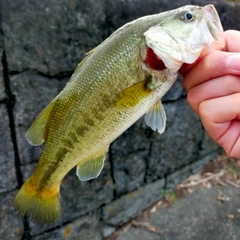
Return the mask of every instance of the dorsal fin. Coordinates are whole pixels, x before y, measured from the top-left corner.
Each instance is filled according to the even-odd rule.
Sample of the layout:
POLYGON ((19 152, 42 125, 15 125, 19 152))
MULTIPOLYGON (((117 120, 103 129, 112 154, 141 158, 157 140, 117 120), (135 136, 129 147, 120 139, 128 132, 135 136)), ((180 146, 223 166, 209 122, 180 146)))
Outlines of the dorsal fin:
POLYGON ((79 70, 86 61, 93 53, 95 51, 96 47, 94 48, 85 54, 85 56, 83 60, 79 63, 77 68, 75 69, 74 73, 78 72, 79 70))
POLYGON ((55 103, 55 101, 53 101, 47 106, 46 106, 34 121, 31 126, 28 130, 26 134, 26 138, 27 140, 30 144, 35 146, 40 145, 46 140, 46 124, 48 121, 50 114, 55 103))

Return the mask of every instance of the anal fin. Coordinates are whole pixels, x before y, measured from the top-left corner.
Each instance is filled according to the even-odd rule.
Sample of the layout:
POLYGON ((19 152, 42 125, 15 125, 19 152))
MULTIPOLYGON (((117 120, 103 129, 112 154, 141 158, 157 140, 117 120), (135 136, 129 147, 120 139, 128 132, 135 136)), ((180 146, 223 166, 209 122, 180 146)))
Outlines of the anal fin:
POLYGON ((105 149, 101 151, 87 159, 77 165, 76 174, 82 182, 83 181, 87 181, 91 179, 97 178, 100 174, 104 166, 104 161, 105 161, 108 150, 108 146, 106 150, 106 147, 105 149))
POLYGON ((160 100, 154 104, 151 108, 148 113, 146 113, 145 117, 145 121, 148 126, 151 127, 152 130, 157 131, 161 134, 164 132, 166 125, 166 121, 167 119, 165 111, 162 102, 161 104, 161 100, 160 100))

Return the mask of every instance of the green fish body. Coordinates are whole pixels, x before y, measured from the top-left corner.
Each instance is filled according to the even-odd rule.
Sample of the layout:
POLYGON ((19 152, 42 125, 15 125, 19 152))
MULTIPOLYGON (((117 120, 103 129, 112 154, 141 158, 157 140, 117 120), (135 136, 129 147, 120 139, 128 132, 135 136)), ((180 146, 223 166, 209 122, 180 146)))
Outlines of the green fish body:
POLYGON ((15 207, 21 215, 27 215, 35 221, 41 223, 50 223, 60 218, 61 214, 59 189, 62 179, 73 167, 77 166, 77 174, 80 180, 84 181, 95 178, 99 175, 103 167, 109 144, 113 141, 145 113, 145 121, 152 129, 162 133, 165 127, 166 117, 161 101, 162 97, 169 89, 176 80, 177 72, 183 63, 193 63, 200 55, 205 47, 221 42, 222 27, 216 11, 211 4, 202 8, 195 6, 186 6, 169 12, 143 17, 127 24, 120 28, 101 44, 87 54, 85 58, 78 66, 64 90, 44 109, 33 123, 27 133, 27 140, 33 145, 40 145, 45 141, 45 146, 37 167, 32 175, 21 188, 15 199, 15 207))

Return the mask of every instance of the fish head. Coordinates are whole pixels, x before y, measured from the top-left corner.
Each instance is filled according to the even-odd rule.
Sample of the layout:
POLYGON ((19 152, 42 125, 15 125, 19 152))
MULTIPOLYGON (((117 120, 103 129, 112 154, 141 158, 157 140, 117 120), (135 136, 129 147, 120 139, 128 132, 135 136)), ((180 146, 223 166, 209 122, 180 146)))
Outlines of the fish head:
POLYGON ((217 12, 213 5, 209 5, 202 7, 188 5, 181 8, 169 12, 169 15, 162 21, 158 24, 152 27, 144 33, 144 43, 141 47, 141 56, 146 68, 150 68, 159 71, 166 76, 176 74, 181 67, 183 63, 192 64, 198 59, 200 55, 205 54, 213 49, 221 49, 224 47, 225 43, 223 35, 223 29, 217 12))

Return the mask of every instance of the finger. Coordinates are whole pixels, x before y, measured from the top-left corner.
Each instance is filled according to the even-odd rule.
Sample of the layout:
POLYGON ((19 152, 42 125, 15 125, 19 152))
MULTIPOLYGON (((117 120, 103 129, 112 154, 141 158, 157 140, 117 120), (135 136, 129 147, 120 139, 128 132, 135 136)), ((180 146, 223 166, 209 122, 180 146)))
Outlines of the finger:
POLYGON ((223 97, 212 99, 207 100, 201 103, 199 107, 199 114, 201 118, 204 127, 211 137, 219 144, 223 147, 228 154, 235 157, 240 155, 240 107, 239 109, 240 103, 240 93, 236 93, 231 95, 223 97), (234 146, 238 143, 238 147, 234 146))
POLYGON ((186 74, 196 65, 201 61, 202 57, 199 57, 194 63, 190 64, 186 64, 185 62, 179 70, 180 75, 183 77, 185 77, 186 74))
POLYGON ((240 121, 240 93, 234 93, 234 94, 222 97, 211 99, 206 100, 199 104, 199 114, 201 118, 206 119, 211 123, 209 124, 217 124, 227 122, 235 119, 239 119, 240 121))
POLYGON ((230 75, 226 75, 218 78, 215 78, 210 81, 207 81, 201 84, 197 85, 190 89, 189 93, 188 91, 187 99, 190 105, 197 114, 199 114, 199 107, 200 103, 206 100, 213 98, 217 98, 221 97, 235 93, 240 92, 240 76, 230 75))
MULTIPOLYGON (((223 50, 227 52, 240 52, 240 43, 239 45, 240 39, 240 32, 235 30, 227 30, 229 31, 225 31, 224 33, 225 41, 226 39, 225 44, 226 44, 223 50)), ((184 77, 195 65, 199 63, 202 58, 201 56, 199 59, 192 64, 183 64, 183 65, 180 70, 179 73, 184 77)), ((218 61, 219 61, 219 59, 215 59, 218 61)), ((213 64, 215 62, 214 60, 213 64)))
POLYGON ((226 41, 225 51, 232 52, 240 52, 240 43, 239 45, 240 39, 240 32, 235 30, 227 30, 229 31, 225 31, 224 34, 226 41))
POLYGON ((221 145, 229 156, 232 157, 239 159, 240 153, 240 121, 238 120, 233 120, 230 125, 228 129, 217 141, 218 144, 221 145))
POLYGON ((187 92, 188 91, 194 86, 199 84, 205 81, 207 81, 213 78, 216 78, 223 75, 229 74, 240 75, 240 53, 236 54, 218 51, 213 51, 208 54, 194 67, 186 74, 183 80, 183 85, 187 92), (229 61, 229 60, 238 67, 239 65, 239 69, 235 69, 230 66, 229 61), (230 60, 233 59, 232 61, 230 60))

